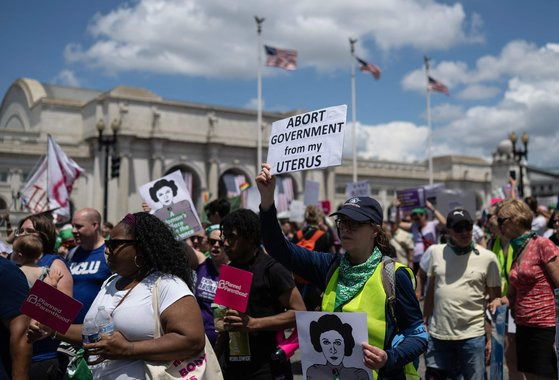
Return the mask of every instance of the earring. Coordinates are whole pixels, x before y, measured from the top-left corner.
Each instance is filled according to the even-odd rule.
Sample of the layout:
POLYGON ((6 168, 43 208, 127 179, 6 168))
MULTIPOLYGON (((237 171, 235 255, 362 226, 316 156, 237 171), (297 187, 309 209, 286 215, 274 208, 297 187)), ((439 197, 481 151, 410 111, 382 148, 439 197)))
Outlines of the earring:
POLYGON ((138 255, 134 256, 134 264, 135 264, 137 268, 141 268, 141 267, 137 262, 137 260, 138 256, 136 256, 138 255))

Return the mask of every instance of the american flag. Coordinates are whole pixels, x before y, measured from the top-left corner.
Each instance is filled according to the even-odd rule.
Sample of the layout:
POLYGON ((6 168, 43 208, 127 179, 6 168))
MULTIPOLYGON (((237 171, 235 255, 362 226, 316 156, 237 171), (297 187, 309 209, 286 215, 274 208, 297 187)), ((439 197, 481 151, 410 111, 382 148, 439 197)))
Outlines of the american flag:
POLYGON ((381 72, 380 68, 377 66, 371 63, 369 63, 357 57, 356 56, 357 61, 361 64, 360 68, 359 68, 361 72, 367 72, 371 73, 374 77, 374 78, 378 80, 380 78, 381 72))
POLYGON ((278 67, 287 70, 296 70, 297 66, 297 50, 280 49, 265 45, 265 49, 267 56, 266 66, 278 67))
POLYGON ((449 91, 447 86, 440 82, 429 76, 428 77, 428 85, 427 89, 430 91, 435 91, 445 93, 443 94, 449 95, 449 91))

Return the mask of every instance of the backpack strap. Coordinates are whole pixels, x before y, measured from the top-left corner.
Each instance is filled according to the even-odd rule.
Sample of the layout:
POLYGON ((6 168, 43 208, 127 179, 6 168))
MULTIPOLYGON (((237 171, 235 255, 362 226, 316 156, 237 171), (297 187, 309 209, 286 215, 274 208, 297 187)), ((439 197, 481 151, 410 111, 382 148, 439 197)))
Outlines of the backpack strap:
POLYGON ((395 323, 396 331, 398 331, 398 323, 395 311, 396 296, 395 287, 395 260, 387 256, 384 256, 382 262, 383 266, 382 275, 382 282, 386 297, 389 312, 391 316, 395 323))
POLYGON ((325 233, 323 230, 319 229, 317 229, 309 239, 306 240, 314 244, 316 244, 316 243, 320 237, 322 237, 325 233))

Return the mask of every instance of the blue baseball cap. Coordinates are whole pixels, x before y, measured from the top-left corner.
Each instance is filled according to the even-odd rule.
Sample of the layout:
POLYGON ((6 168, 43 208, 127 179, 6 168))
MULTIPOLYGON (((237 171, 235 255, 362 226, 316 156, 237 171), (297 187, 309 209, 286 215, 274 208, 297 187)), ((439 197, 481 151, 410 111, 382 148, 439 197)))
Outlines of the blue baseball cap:
POLYGON ((376 225, 382 225, 383 221, 383 211, 381 206, 378 201, 370 197, 354 197, 347 200, 338 211, 337 211, 329 216, 338 216, 342 215, 359 222, 373 221, 376 225))

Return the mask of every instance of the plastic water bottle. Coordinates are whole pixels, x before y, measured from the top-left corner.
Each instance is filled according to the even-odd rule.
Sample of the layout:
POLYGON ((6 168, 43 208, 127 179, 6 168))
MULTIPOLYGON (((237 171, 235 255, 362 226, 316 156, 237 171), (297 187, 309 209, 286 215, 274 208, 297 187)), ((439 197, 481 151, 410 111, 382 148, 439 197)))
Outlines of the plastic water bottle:
POLYGON ((106 311, 104 306, 99 306, 98 311, 95 317, 95 323, 98 329, 99 334, 112 335, 114 331, 114 323, 112 318, 110 314, 106 311))
MULTIPOLYGON (((84 343, 96 343, 99 339, 99 330, 93 318, 86 318, 83 324, 82 329, 82 335, 84 343)), ((88 363, 94 362, 98 360, 98 356, 94 355, 90 355, 87 359, 88 363)))

